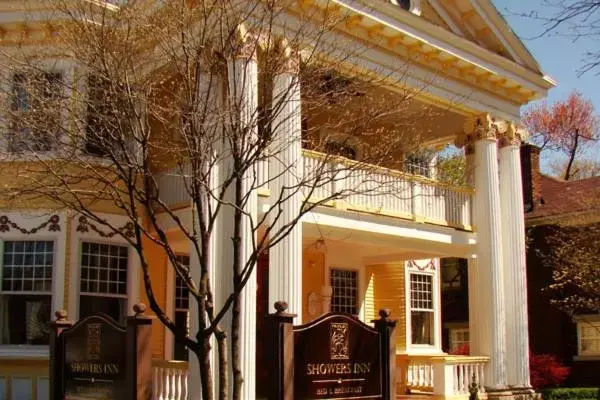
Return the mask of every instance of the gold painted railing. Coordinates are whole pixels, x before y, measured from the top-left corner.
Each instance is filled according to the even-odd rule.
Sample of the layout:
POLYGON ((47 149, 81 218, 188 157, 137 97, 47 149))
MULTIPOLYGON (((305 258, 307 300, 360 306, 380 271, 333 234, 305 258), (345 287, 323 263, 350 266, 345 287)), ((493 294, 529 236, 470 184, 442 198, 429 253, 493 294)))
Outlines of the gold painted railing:
MULTIPOLYGON (((362 163, 335 156, 331 156, 308 150, 303 150, 303 169, 305 178, 308 182, 319 174, 336 173, 334 178, 322 180, 323 184, 308 185, 312 191, 310 200, 316 201, 331 197, 335 193, 346 193, 342 201, 330 202, 332 206, 354 211, 365 212, 407 219, 439 225, 454 227, 471 231, 471 208, 473 189, 447 185, 428 178, 370 164, 362 163)), ((158 180, 162 199, 170 206, 189 206, 188 194, 180 171, 166 171, 158 180)), ((269 170, 268 161, 261 161, 256 167, 256 176, 259 195, 268 196, 269 170)))

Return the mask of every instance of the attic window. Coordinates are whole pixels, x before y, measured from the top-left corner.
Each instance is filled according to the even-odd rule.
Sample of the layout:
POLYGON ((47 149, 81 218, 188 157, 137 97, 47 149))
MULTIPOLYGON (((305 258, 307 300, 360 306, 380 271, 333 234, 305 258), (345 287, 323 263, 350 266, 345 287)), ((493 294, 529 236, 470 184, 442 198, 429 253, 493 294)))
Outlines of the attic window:
POLYGON ((407 11, 408 11, 416 15, 421 15, 420 0, 390 0, 391 3, 396 5, 407 11))
POLYGON ((408 11, 410 11, 411 1, 412 0, 391 0, 392 3, 395 4, 408 11))

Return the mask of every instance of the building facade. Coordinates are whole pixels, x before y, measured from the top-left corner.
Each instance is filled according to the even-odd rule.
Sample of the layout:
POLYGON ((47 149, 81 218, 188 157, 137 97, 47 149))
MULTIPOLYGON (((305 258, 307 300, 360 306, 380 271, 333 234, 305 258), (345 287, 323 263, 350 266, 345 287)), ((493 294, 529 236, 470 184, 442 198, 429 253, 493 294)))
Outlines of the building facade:
MULTIPOLYGON (((363 196, 358 194, 311 209, 289 234, 263 254, 242 295, 243 315, 241 320, 243 399, 261 398, 265 376, 261 366, 261 322, 275 300, 286 300, 299 325, 330 311, 352 313, 367 323, 376 317, 378 309, 389 308, 397 322, 398 393, 428 392, 442 398, 466 398, 473 376, 488 396, 530 396, 522 179, 519 147, 526 134, 518 125, 521 106, 544 96, 553 85, 489 0, 462 0, 450 3, 431 0, 335 1, 344 22, 332 31, 330 38, 365 47, 358 57, 343 62, 328 54, 332 67, 350 63, 347 74, 361 70, 383 77, 391 75, 397 63, 411 61, 402 85, 425 86, 414 99, 414 106, 436 109, 435 118, 414 122, 421 127, 420 148, 438 151, 450 143, 465 149, 469 187, 450 186, 418 171, 398 171, 398 164, 377 167, 361 161, 361 152, 348 141, 328 147, 351 166, 359 178, 335 180, 335 185, 364 187, 376 177, 394 185, 395 191, 363 196), (450 356, 442 350, 441 285, 448 268, 439 259, 450 257, 468 259, 470 356, 450 356)), ((48 332, 45 325, 56 310, 64 309, 73 321, 100 311, 122 322, 138 301, 147 301, 139 256, 127 242, 133 228, 131 220, 113 204, 98 203, 93 211, 102 217, 103 225, 80 213, 41 199, 1 199, 0 238, 3 253, 0 280, 0 399, 48 398, 48 332), (116 228, 120 235, 105 229, 106 224, 116 228)), ((198 364, 173 337, 158 321, 154 322, 152 336, 156 398, 199 398, 198 364)), ((160 246, 148 239, 144 249, 155 300, 179 326, 189 324, 193 333, 197 314, 185 284, 172 267, 172 260, 160 246)), ((2 46, 11 58, 25 47, 52 46, 55 29, 43 2, 24 7, 19 2, 0 3, 2 46)), ((255 166, 260 186, 248 203, 247 214, 259 216, 273 204, 278 192, 296 177, 291 171, 309 175, 324 155, 302 147, 303 140, 291 141, 283 167, 273 162, 255 166)), ((226 56, 229 90, 241 93, 242 99, 253 99, 261 73, 261 61, 252 51, 226 56), (235 64, 244 57, 244 79, 237 79, 235 64)), ((168 169, 158 170, 155 176, 162 200, 185 226, 193 225, 193 207, 186 191, 186 182, 168 169)), ((173 219, 159 220, 182 266, 187 264, 192 277, 199 270, 197 256, 173 219)), ((217 303, 227 296, 233 283, 224 271, 231 255, 223 249, 230 239, 226 231, 214 241, 217 256, 212 278, 217 303)), ((24 113, 32 108, 22 74, 6 70, 3 100, 24 113)), ((3 182, 7 188, 19 186, 20 154, 33 149, 18 150, 6 134, 3 145, 3 182)), ((280 112, 284 133, 300 139, 304 123, 318 127, 320 117, 300 114, 301 107, 282 107, 280 112)), ((41 80, 47 89, 55 79, 73 83, 86 71, 72 59, 59 58, 41 80)), ((283 20, 296 14, 327 7, 322 1, 291 2, 282 14, 283 20)), ((273 78, 273 98, 278 98, 278 83, 294 82, 296 70, 292 68, 273 78)), ((403 88, 398 81, 389 83, 385 95, 393 99, 403 88)), ((326 186, 307 196, 326 197, 340 187, 326 186)), ((8 133, 18 131, 18 120, 3 119, 8 133)), ((295 102, 302 102, 302 85, 292 85, 295 102)), ((288 209, 295 210, 304 199, 299 195, 291 198, 288 209)), ((280 223, 285 224, 295 216, 283 212, 280 223)), ((101 5, 118 14, 121 5, 101 5)), ((81 151, 95 153, 91 144, 81 151)), ((251 246, 252 238, 246 237, 244 246, 251 246)), ((251 100, 244 107, 258 107, 251 100)), ((456 341, 467 339, 458 332, 456 341)))

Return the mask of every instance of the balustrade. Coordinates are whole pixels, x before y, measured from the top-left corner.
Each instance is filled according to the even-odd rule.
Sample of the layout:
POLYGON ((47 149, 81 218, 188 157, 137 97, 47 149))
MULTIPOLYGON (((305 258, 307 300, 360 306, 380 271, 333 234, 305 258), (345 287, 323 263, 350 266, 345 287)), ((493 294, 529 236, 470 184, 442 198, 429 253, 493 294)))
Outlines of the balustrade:
MULTIPOLYGON (((421 176, 357 162, 312 151, 303 150, 303 168, 306 185, 303 192, 305 197, 314 202, 329 198, 334 194, 340 194, 339 198, 325 204, 346 209, 408 219, 440 225, 446 225, 467 229, 471 229, 471 205, 472 189, 449 186, 421 176)), ((189 197, 185 182, 186 169, 174 168, 167 171, 158 178, 161 199, 169 206, 173 206, 186 203, 189 197)), ((263 196, 268 194, 269 171, 268 160, 260 160, 256 168, 256 187, 263 196)))
POLYGON ((188 363, 180 361, 173 361, 153 360, 153 400, 187 400, 188 396, 188 363))

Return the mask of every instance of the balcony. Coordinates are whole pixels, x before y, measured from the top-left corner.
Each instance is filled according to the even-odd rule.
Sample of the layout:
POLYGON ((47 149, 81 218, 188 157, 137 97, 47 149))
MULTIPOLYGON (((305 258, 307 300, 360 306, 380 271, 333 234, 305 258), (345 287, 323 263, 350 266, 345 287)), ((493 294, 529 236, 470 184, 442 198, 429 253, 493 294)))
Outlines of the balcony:
MULTIPOLYGON (((303 150, 303 166, 305 177, 315 176, 315 171, 327 172, 328 165, 335 171, 351 170, 345 178, 330 179, 324 184, 315 186, 308 201, 313 202, 329 198, 333 194, 347 189, 348 195, 341 200, 328 202, 327 206, 350 211, 368 213, 472 231, 471 219, 472 189, 447 185, 425 177, 354 161, 340 157, 334 157, 308 150, 303 150)), ((158 179, 159 190, 163 201, 171 208, 188 207, 190 203, 182 174, 175 170, 167 170, 158 179)), ((260 162, 256 171, 259 196, 269 198, 269 172, 268 161, 260 162)))

